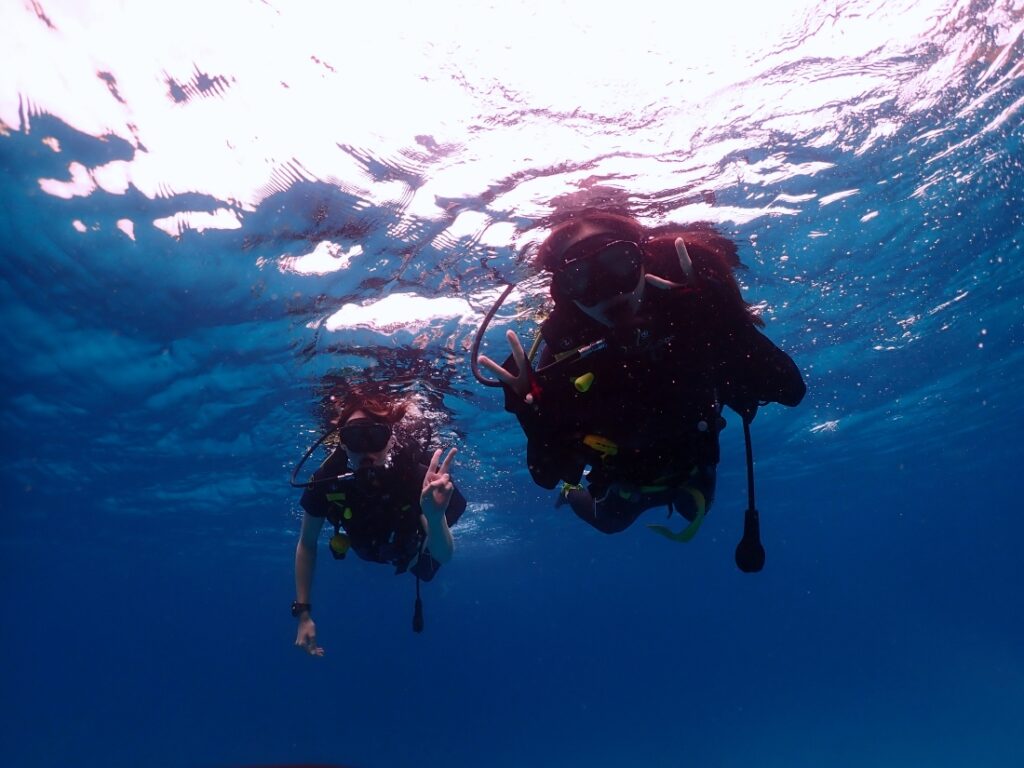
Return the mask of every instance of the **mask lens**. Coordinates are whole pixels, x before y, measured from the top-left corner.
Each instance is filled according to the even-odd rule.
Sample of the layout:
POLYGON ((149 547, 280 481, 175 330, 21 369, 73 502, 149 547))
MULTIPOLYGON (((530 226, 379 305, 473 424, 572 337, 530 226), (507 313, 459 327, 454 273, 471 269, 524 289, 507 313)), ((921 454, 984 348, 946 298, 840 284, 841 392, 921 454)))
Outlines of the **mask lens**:
POLYGON ((581 300, 589 293, 592 280, 592 265, 589 259, 581 259, 564 266, 553 277, 561 292, 571 300, 581 300))
POLYGON ((638 244, 630 241, 615 241, 588 255, 566 263, 553 277, 560 291, 568 298, 589 306, 610 298, 633 290, 639 279, 642 266, 642 255, 638 244))
POLYGON ((356 419, 345 424, 340 431, 342 442, 349 451, 356 453, 373 453, 384 449, 392 435, 391 426, 367 419, 356 419))

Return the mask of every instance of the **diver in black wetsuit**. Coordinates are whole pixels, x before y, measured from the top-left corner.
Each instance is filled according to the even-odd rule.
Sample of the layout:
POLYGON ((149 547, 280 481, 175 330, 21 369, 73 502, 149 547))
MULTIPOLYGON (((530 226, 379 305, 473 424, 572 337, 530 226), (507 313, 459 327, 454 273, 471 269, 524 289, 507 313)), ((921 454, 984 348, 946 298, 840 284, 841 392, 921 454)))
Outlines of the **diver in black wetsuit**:
POLYGON ((311 595, 318 537, 326 520, 335 527, 329 546, 334 558, 343 559, 350 548, 363 560, 392 564, 398 574, 410 571, 416 578, 416 609, 413 626, 415 631, 423 629, 419 582, 431 580, 442 563, 450 561, 454 547, 450 526, 455 525, 467 504, 450 479, 450 467, 457 449, 451 448, 442 461, 442 450, 436 450, 426 465, 420 461, 421 452, 411 439, 400 442, 394 429, 406 415, 408 405, 382 395, 355 394, 348 396, 339 416, 340 445, 315 472, 300 501, 305 511, 295 557, 296 598, 291 613, 299 620, 295 644, 312 655, 323 656, 323 648, 317 644, 315 624, 311 617, 311 595))
POLYGON ((795 407, 805 394, 805 385, 794 362, 756 329, 763 323, 744 302, 731 270, 739 264, 734 244, 709 226, 648 231, 630 217, 592 212, 557 225, 537 253, 536 264, 552 273, 553 312, 541 326, 542 352, 535 370, 514 331, 507 334, 513 354, 501 365, 482 355, 478 362, 495 374, 505 390, 505 408, 517 417, 527 437, 527 464, 536 483, 549 489, 562 482, 561 503, 568 502, 577 516, 603 533, 624 531, 645 509, 664 505, 681 513, 690 523, 676 534, 663 526, 650 526, 675 541, 692 538, 713 501, 723 405, 731 407, 749 423, 759 406, 771 401, 795 407), (580 484, 587 466, 586 487, 580 484))

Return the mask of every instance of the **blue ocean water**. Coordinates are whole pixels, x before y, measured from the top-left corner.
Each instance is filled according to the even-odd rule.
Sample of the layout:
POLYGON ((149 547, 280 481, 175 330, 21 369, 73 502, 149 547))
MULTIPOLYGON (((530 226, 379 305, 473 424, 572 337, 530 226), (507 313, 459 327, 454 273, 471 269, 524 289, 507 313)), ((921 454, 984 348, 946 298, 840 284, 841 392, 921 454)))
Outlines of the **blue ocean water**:
POLYGON ((377 11, 238 2, 138 12, 115 3, 36 2, 3 8, 5 74, 0 81, 0 293, 4 333, 0 539, 0 765, 13 767, 244 766, 296 763, 377 766, 1017 766, 1024 763, 1024 629, 1020 461, 1024 370, 1024 6, 1019 1, 792 3, 758 20, 744 4, 722 3, 721 18, 695 19, 677 4, 639 3, 630 18, 582 5, 487 7, 383 3, 377 11), (744 296, 763 307, 767 334, 797 360, 810 389, 800 408, 762 408, 753 430, 766 568, 742 575, 732 563, 746 501, 742 433, 736 416, 725 429, 716 506, 693 543, 672 545, 638 525, 613 537, 586 528, 528 478, 517 423, 471 375, 467 357, 478 323, 506 280, 520 283, 483 340, 500 357, 508 327, 528 335, 545 305, 546 287, 526 258, 557 215, 589 206, 624 208, 647 224, 712 221, 740 244, 744 296), (410 632, 413 581, 384 567, 320 555, 313 598, 323 659, 294 649, 292 560, 301 511, 287 477, 320 428, 319 405, 336 385, 369 380, 396 382, 460 451, 456 479, 470 506, 456 530, 456 557, 424 591, 426 632, 410 632))

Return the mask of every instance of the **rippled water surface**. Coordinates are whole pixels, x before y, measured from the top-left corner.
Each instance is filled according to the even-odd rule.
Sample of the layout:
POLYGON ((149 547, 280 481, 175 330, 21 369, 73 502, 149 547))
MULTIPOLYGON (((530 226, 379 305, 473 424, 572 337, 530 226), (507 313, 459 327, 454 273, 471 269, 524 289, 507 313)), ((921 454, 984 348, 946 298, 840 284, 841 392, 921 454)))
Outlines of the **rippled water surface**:
POLYGON ((8 0, 0 10, 0 122, 3 492, 0 764, 14 766, 234 766, 307 761, 368 766, 708 766, 1019 765, 1023 758, 1024 632, 1019 605, 1020 383, 1024 378, 1024 4, 1020 0, 719 3, 411 3, 181 2, 169 5, 8 0), (798 361, 810 390, 799 409, 763 408, 753 429, 767 566, 758 576, 740 575, 731 561, 745 505, 741 429, 726 428, 716 510, 695 542, 677 547, 637 529, 609 538, 580 525, 530 482, 517 423, 470 373, 468 353, 482 316, 509 281, 518 285, 483 338, 485 351, 500 357, 508 327, 529 335, 546 307, 547 285, 527 258, 560 216, 589 207, 626 210, 648 225, 710 221, 739 242, 745 297, 761 306, 768 335, 798 361), (365 563, 320 561, 315 602, 325 659, 307 659, 292 648, 292 556, 300 511, 287 475, 319 431, 323 398, 366 380, 395 382, 460 450, 457 480, 471 504, 457 532, 457 558, 425 591, 427 632, 409 633, 412 582, 365 563))

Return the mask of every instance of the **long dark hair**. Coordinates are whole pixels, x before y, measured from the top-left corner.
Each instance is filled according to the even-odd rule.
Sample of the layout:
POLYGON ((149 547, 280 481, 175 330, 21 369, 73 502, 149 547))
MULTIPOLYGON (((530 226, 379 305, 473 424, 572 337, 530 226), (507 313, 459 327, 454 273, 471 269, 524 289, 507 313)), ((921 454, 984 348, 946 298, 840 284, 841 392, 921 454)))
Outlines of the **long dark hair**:
POLYGON ((759 327, 764 327, 764 321, 748 302, 744 300, 734 274, 736 268, 744 268, 738 257, 737 247, 734 241, 718 232, 712 224, 698 223, 683 227, 670 225, 652 230, 641 244, 647 272, 673 280, 683 279, 675 245, 676 238, 682 238, 691 260, 698 283, 714 286, 719 300, 724 303, 724 310, 759 327))

